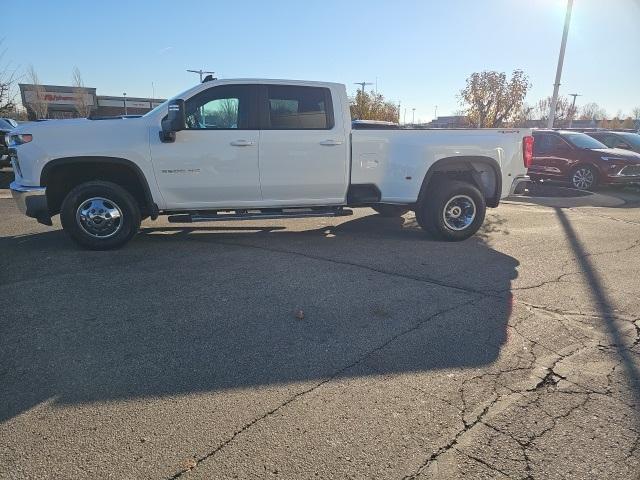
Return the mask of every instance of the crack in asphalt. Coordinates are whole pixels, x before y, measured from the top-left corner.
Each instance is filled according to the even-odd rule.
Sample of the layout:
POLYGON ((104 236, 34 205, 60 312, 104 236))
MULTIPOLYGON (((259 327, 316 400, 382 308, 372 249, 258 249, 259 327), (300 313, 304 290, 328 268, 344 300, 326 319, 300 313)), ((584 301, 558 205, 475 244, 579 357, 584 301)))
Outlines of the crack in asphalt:
MULTIPOLYGON (((478 415, 471 421, 466 421, 467 404, 464 393, 466 384, 472 381, 486 377, 495 377, 495 383, 506 373, 522 370, 533 370, 535 366, 540 364, 535 353, 530 350, 533 359, 528 366, 511 368, 494 372, 489 372, 478 375, 465 380, 460 388, 461 399, 463 404, 462 414, 463 428, 457 431, 449 441, 431 454, 418 468, 413 474, 405 476, 404 479, 414 479, 423 472, 440 457, 451 450, 455 450, 467 456, 470 456, 458 448, 461 438, 473 429, 477 424, 483 424, 499 432, 507 435, 519 444, 522 449, 525 462, 525 471, 527 479, 533 480, 532 463, 528 455, 528 450, 533 442, 556 427, 558 419, 567 417, 575 411, 585 406, 591 395, 601 395, 611 399, 619 400, 611 396, 612 374, 622 361, 615 365, 607 376, 607 386, 604 392, 593 390, 583 385, 577 384, 555 370, 560 362, 569 358, 588 348, 594 348, 597 343, 585 344, 566 353, 558 352, 524 335, 513 325, 509 325, 517 334, 530 343, 554 354, 556 357, 546 369, 546 374, 534 385, 527 388, 515 390, 506 385, 500 385, 510 391, 504 394, 497 393, 496 383, 491 384, 494 391, 493 397, 478 415), (552 421, 552 426, 545 429, 525 442, 508 433, 500 430, 484 419, 489 416, 494 406, 502 402, 509 402, 512 397, 516 396, 520 398, 528 394, 538 395, 533 402, 537 402, 541 394, 551 391, 576 395, 585 395, 584 400, 571 408, 566 413, 554 416, 540 408, 552 421), (560 381, 565 381, 584 390, 582 391, 560 391, 554 390, 560 381)), ((506 475, 506 474, 485 461, 484 465, 506 475)), ((634 341, 640 344, 640 327, 634 323, 638 331, 638 338, 634 341)), ((633 408, 634 406, 621 401, 626 406, 633 408)))
POLYGON ((508 290, 502 290, 505 291, 517 291, 533 289, 548 285, 549 284, 560 283, 563 278, 572 275, 578 275, 583 273, 579 271, 577 272, 570 272, 564 273, 560 275, 553 279, 549 280, 543 281, 537 284, 519 287, 513 287, 508 290))
POLYGON ((480 458, 463 451, 456 450, 467 457, 472 460, 486 467, 491 470, 499 473, 503 475, 508 478, 511 478, 511 475, 486 461, 480 458))
POLYGON ((622 219, 612 216, 593 213, 586 211, 582 210, 582 211, 575 207, 573 208, 568 208, 567 210, 580 215, 597 217, 611 220, 627 224, 636 226, 640 226, 640 222, 636 222, 631 220, 622 219))
POLYGON ((395 272, 358 263, 344 260, 339 260, 331 258, 294 251, 238 242, 232 242, 213 240, 214 243, 225 245, 251 248, 278 253, 294 255, 310 259, 359 268, 381 274, 420 282, 442 287, 461 291, 472 294, 476 294, 486 296, 496 296, 489 292, 469 287, 444 282, 433 278, 407 274, 395 272))

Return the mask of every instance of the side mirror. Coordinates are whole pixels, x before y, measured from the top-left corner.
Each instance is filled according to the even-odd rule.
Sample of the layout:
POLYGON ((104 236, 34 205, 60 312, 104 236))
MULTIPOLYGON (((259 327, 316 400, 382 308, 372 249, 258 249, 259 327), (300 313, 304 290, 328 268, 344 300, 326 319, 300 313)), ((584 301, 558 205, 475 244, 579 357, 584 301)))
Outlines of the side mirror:
POLYGON ((175 141, 175 133, 182 130, 186 129, 185 104, 184 100, 180 99, 170 101, 168 108, 168 115, 162 122, 161 140, 164 142, 171 142, 175 141))

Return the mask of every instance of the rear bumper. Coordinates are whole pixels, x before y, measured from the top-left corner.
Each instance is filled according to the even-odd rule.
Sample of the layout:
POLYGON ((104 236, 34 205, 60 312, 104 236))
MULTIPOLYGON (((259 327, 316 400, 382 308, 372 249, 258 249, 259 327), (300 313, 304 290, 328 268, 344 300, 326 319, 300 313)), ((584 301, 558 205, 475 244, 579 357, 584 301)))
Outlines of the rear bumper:
POLYGON ((529 183, 531 180, 529 176, 527 175, 518 175, 513 179, 509 192, 509 196, 513 195, 515 193, 519 186, 523 185, 525 183, 529 183))
POLYGON ((37 219, 37 221, 46 225, 52 225, 51 217, 49 213, 46 194, 46 188, 38 186, 24 186, 14 181, 10 185, 10 189, 13 197, 20 211, 27 216, 37 219))

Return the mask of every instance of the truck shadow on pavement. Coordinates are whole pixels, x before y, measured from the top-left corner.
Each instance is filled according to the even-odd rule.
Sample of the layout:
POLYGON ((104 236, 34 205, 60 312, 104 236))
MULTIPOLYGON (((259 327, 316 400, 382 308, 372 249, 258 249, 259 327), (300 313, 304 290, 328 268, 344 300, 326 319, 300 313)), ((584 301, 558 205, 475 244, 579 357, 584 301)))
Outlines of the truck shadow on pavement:
POLYGON ((492 249, 482 235, 460 243, 430 242, 412 223, 412 218, 391 220, 372 215, 333 226, 321 225, 298 233, 276 227, 147 227, 127 248, 112 252, 91 252, 74 249, 61 231, 0 239, 0 248, 9 255, 16 274, 0 278, 2 317, 0 324, 0 421, 6 421, 44 401, 71 404, 238 389, 303 382, 319 383, 333 377, 421 372, 444 369, 477 367, 495 362, 506 339, 506 329, 511 310, 510 284, 517 275, 518 260, 492 249))

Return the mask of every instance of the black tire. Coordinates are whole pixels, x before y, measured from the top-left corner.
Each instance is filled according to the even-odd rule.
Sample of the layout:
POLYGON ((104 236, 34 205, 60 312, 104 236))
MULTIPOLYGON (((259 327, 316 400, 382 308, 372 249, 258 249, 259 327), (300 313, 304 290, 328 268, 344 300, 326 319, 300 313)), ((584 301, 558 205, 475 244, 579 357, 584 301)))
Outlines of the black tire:
POLYGON ((384 217, 400 217, 407 213, 410 210, 405 206, 382 204, 377 204, 370 207, 380 215, 384 217))
POLYGON ((123 188, 113 183, 104 181, 90 181, 77 186, 69 192, 62 203, 60 215, 63 228, 76 243, 85 248, 93 250, 107 250, 119 248, 125 244, 138 232, 141 221, 141 215, 139 205, 131 194, 123 188), (85 216, 80 215, 80 207, 86 207, 85 216), (113 216, 108 212, 119 213, 113 216))
POLYGON ((572 187, 581 190, 591 191, 594 190, 598 183, 598 173, 596 169, 589 165, 579 165, 570 171, 569 181, 572 187))
POLYGON ((421 228, 433 236, 437 238, 449 241, 459 241, 464 240, 475 234, 481 226, 484 220, 486 211, 486 204, 484 196, 474 185, 463 181, 451 180, 440 185, 430 192, 418 206, 416 212, 416 219, 421 228), (445 207, 448 207, 449 215, 445 215, 445 207), (470 222, 465 225, 466 221, 470 222))

